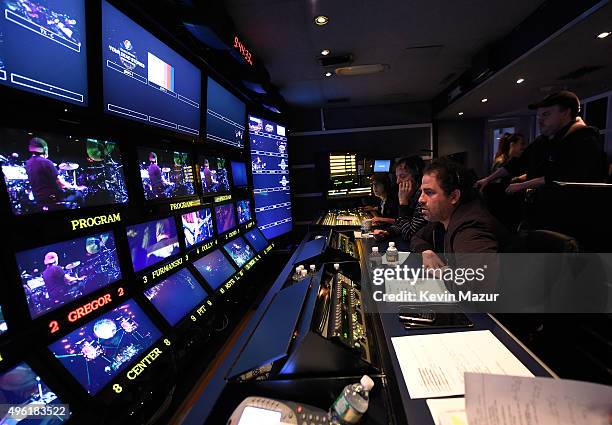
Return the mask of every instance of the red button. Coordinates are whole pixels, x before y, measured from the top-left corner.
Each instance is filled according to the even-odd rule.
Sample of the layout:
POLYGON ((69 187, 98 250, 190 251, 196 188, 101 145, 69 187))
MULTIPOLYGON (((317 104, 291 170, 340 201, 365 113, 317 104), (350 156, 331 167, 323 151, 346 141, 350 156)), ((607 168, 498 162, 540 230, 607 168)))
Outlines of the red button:
POLYGON ((296 409, 297 413, 301 413, 303 409, 302 406, 298 405, 296 409))

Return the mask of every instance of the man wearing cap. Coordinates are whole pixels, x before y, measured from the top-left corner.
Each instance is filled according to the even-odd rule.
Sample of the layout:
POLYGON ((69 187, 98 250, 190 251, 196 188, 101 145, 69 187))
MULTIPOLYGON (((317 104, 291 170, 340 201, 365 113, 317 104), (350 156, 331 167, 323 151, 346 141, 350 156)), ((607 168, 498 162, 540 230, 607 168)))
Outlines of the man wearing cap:
POLYGON ((597 129, 587 126, 578 115, 580 105, 578 97, 570 91, 560 91, 546 97, 538 103, 529 105, 529 108, 537 110, 537 119, 542 133, 533 143, 528 146, 520 157, 514 158, 490 175, 476 182, 476 186, 482 190, 490 181, 509 176, 516 176, 526 173, 528 178, 525 182, 510 184, 506 190, 509 194, 536 187, 556 181, 585 182, 603 182, 605 178, 605 155, 599 142, 599 133, 597 129))
POLYGON ((148 157, 150 164, 147 171, 148 171, 149 178, 152 190, 156 197, 164 196, 165 191, 165 187, 167 183, 163 177, 161 168, 160 168, 157 163, 158 160, 156 152, 150 152, 148 157))
POLYGON ((53 306, 56 301, 62 301, 66 294, 69 284, 79 279, 65 274, 64 269, 58 265, 58 261, 59 261, 57 253, 53 252, 48 252, 44 258, 45 269, 42 274, 42 277, 45 283, 49 297, 48 303, 53 306))

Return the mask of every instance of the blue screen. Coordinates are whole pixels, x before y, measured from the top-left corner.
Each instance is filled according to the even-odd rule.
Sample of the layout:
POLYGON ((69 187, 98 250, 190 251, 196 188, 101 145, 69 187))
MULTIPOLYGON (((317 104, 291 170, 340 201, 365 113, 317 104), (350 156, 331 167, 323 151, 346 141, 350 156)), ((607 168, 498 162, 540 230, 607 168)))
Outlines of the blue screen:
POLYGON ((158 263, 164 259, 170 257, 179 253, 179 246, 176 228, 173 217, 164 219, 152 221, 127 227, 126 230, 131 257, 135 273, 136 272, 158 263))
POLYGON ((189 270, 184 268, 161 281, 161 282, 150 288, 144 291, 145 295, 168 322, 174 326, 187 314, 199 304, 207 297, 207 293, 196 280, 189 270))
POLYGON ((79 105, 87 106, 87 66, 86 41, 85 0, 1 0, 2 8, 2 15, 0 19, 0 83, 16 88, 79 105))
POLYGON ((278 124, 249 115, 249 131, 251 142, 251 163, 253 178, 255 209, 256 219, 259 227, 267 239, 272 239, 292 230, 291 202, 289 168, 288 159, 286 129, 278 124))
POLYGON ((389 172, 390 166, 390 160, 375 160, 374 165, 374 172, 389 172))
POLYGON ((31 317, 35 318, 117 281, 122 278, 114 237, 112 231, 57 243, 16 253, 16 258, 31 317))
POLYGON ((214 237, 214 233, 211 209, 209 208, 205 208, 184 214, 181 217, 186 246, 188 248, 197 245, 214 237))
POLYGON ((220 250, 216 250, 194 262, 194 265, 198 271, 204 278, 211 287, 215 290, 233 275, 236 271, 235 269, 220 250))
POLYGON ((252 249, 241 236, 240 236, 224 245, 224 249, 231 257, 238 267, 241 267, 249 261, 255 254, 252 249))
POLYGON ((212 141, 240 148, 244 147, 244 122, 246 111, 245 104, 235 96, 225 89, 218 83, 209 77, 207 89, 207 103, 206 128, 207 138, 212 141))
POLYGON ((202 157, 199 162, 200 166, 200 173, 204 195, 213 193, 215 194, 229 192, 230 190, 229 177, 225 158, 213 157, 202 157))
POLYGON ((105 110, 112 114, 179 132, 194 135, 199 135, 200 122, 201 76, 199 69, 104 0, 102 6, 102 19, 103 85, 105 110))
POLYGON ((258 252, 262 250, 268 246, 268 243, 264 236, 261 233, 258 228, 255 228, 245 234, 246 238, 249 242, 255 249, 258 252))
POLYGON ((231 161, 232 173, 233 186, 236 187, 247 186, 248 182, 247 181, 246 165, 242 162, 231 161))
POLYGON ((7 331, 8 329, 8 327, 4 318, 4 315, 2 311, 2 307, 0 305, 0 335, 7 331))
POLYGON ((114 309, 103 314, 50 345, 49 348, 53 354, 84 388, 89 394, 94 395, 145 352, 162 334, 133 299, 114 309))
POLYGON ((146 200, 165 199, 171 199, 177 197, 195 195, 194 175, 192 163, 190 155, 185 152, 168 151, 157 149, 148 149, 138 148, 138 154, 139 170, 144 194, 146 200))
POLYGON ((231 202, 226 204, 215 206, 215 210, 217 229, 217 233, 221 234, 236 227, 236 222, 234 208, 234 206, 231 202))
MULTIPOLYGON (((23 362, 0 374, 0 381, 2 384, 0 387, 0 397, 3 403, 17 407, 24 407, 38 405, 47 405, 62 404, 62 402, 57 396, 31 368, 27 363, 23 362)), ((0 423, 3 425, 20 424, 36 424, 55 425, 63 423, 65 419, 62 419, 58 416, 49 417, 43 420, 40 416, 37 417, 33 416, 24 418, 23 421, 19 420, 3 418, 0 423)))
POLYGON ((238 219, 239 224, 244 224, 252 219, 251 209, 250 204, 251 204, 250 200, 241 200, 236 202, 237 209, 238 219))

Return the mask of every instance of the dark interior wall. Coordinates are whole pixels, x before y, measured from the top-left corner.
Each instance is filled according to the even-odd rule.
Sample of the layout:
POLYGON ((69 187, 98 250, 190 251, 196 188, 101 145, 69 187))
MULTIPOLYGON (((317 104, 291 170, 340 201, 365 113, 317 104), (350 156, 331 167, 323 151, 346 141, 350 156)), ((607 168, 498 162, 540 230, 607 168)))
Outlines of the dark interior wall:
POLYGON ((437 143, 437 150, 438 156, 443 156, 465 152, 466 154, 466 166, 475 170, 479 177, 487 174, 489 165, 485 157, 486 148, 485 133, 485 127, 486 123, 484 119, 473 119, 471 120, 442 120, 434 122, 434 136, 437 143))

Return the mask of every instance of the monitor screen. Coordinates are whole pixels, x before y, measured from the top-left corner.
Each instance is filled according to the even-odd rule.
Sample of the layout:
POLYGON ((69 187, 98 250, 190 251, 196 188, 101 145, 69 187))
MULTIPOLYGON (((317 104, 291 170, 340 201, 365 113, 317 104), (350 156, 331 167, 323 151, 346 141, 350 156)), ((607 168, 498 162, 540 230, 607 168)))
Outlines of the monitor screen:
POLYGON ((4 315, 2 310, 2 306, 0 306, 0 335, 1 335, 8 330, 8 327, 4 318, 4 315))
POLYGON ((246 112, 245 104, 235 96, 225 89, 209 76, 207 90, 207 103, 206 128, 207 138, 212 141, 240 148, 244 147, 244 123, 246 112))
POLYGON ((375 173, 380 172, 389 172, 390 170, 390 165, 391 161, 389 160, 375 160, 374 163, 374 171, 375 173))
POLYGON ((100 390, 133 362, 161 337, 161 333, 134 300, 130 300, 114 309, 103 314, 55 342, 49 346, 50 351, 84 388, 91 395, 97 394, 100 390))
POLYGON ((238 267, 241 267, 254 257, 255 253, 252 249, 240 235, 238 237, 224 245, 225 250, 234 261, 238 267))
POLYGON ((175 223, 173 218, 165 218, 167 219, 156 220, 126 227, 126 232, 134 271, 137 272, 158 263, 164 259, 170 257, 179 253, 179 245, 175 223))
POLYGON ((251 143, 251 163, 253 178, 255 213, 258 225, 267 239, 272 239, 292 230, 291 198, 286 129, 276 123, 249 115, 249 131, 251 143))
POLYGON ((120 268, 114 236, 112 232, 106 232, 57 243, 16 253, 17 263, 31 316, 36 318, 65 304, 73 301, 121 279, 122 275, 120 268))
POLYGON ((85 0, 1 0, 2 16, 0 20, 0 83, 15 88, 42 95, 65 102, 86 106, 88 101, 85 3, 85 0))
POLYGON ((254 228, 245 234, 247 241, 254 247, 257 252, 259 252, 268 246, 268 243, 265 237, 261 233, 258 228, 254 228))
POLYGON ((200 166, 200 172, 203 190, 204 194, 216 194, 229 192, 230 188, 228 172, 225 158, 211 157, 202 157, 199 162, 200 166))
POLYGON ((197 245, 214 237, 213 221, 212 220, 211 208, 205 208, 198 210, 181 215, 185 243, 187 248, 197 245))
MULTIPOLYGON (((58 397, 46 384, 37 373, 33 371, 27 363, 22 362, 0 374, 0 396, 4 404, 22 408, 60 404, 64 404, 58 397)), ((70 416, 68 411, 66 416, 51 416, 44 420, 39 416, 28 416, 22 419, 8 419, 6 416, 0 420, 1 425, 10 425, 19 423, 30 424, 35 424, 56 425, 64 422, 70 416)))
POLYGON ((248 183, 247 178, 246 166, 244 162, 239 162, 231 161, 232 174, 233 186, 238 187, 247 186, 248 183))
POLYGON ((103 90, 105 110, 111 114, 186 134, 199 135, 200 121, 201 86, 201 74, 199 69, 107 2, 102 1, 102 44, 103 90))
POLYGON ((215 212, 217 229, 217 233, 220 234, 224 233, 236 227, 236 221, 235 216, 234 207, 233 203, 224 204, 215 206, 215 212))
POLYGON ((19 215, 104 205, 127 203, 128 197, 119 148, 115 142, 89 138, 82 138, 65 135, 46 133, 35 133, 6 128, 0 130, 0 164, 13 213, 19 215))
POLYGON ((202 302, 206 298, 208 294, 200 285, 188 269, 184 268, 183 269, 171 275, 152 287, 144 291, 146 297, 172 326, 176 325, 181 319, 202 302))
POLYGON ((170 199, 183 196, 195 195, 194 179, 192 163, 190 155, 184 152, 178 152, 155 149, 148 149, 138 148, 138 158, 140 173, 144 194, 146 200, 163 199, 170 199))
POLYGON ((239 224, 243 224, 246 223, 252 219, 251 206, 251 200, 241 200, 236 202, 236 206, 237 210, 239 224))
POLYGON ((220 250, 216 250, 198 260, 193 263, 197 270, 204 278, 211 287, 215 290, 218 288, 236 272, 235 268, 230 263, 220 250))

